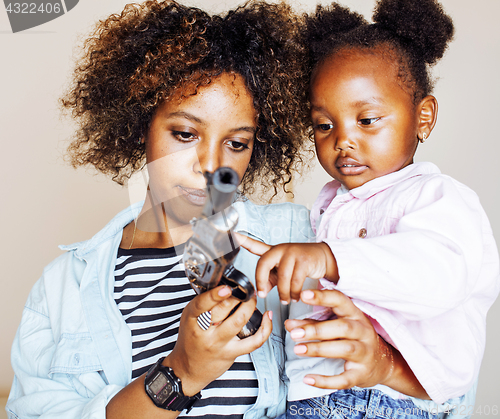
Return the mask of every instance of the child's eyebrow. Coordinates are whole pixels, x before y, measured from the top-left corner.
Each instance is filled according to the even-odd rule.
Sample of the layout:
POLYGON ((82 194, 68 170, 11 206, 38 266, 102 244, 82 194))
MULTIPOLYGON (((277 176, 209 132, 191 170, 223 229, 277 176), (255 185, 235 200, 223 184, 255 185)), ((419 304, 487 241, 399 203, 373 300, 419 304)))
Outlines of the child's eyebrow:
POLYGON ((381 98, 375 97, 370 98, 358 101, 353 104, 354 107, 360 107, 368 105, 381 105, 385 104, 385 101, 381 98))

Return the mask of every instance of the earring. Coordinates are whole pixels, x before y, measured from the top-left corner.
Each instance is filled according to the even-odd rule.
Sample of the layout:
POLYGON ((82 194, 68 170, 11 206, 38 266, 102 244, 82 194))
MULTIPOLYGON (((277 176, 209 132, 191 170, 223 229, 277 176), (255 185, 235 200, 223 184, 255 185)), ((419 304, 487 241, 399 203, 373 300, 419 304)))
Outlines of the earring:
POLYGON ((424 143, 425 142, 427 138, 427 134, 425 133, 423 133, 422 136, 422 138, 418 140, 422 143, 424 143))

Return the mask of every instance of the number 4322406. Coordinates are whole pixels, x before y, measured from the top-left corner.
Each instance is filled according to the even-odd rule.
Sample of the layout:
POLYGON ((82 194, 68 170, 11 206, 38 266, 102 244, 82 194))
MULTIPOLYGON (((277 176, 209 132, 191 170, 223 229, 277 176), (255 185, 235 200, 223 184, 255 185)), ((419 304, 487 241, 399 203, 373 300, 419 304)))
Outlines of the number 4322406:
POLYGON ((53 13, 57 14, 61 13, 61 4, 57 2, 53 4, 51 3, 44 3, 39 4, 31 3, 8 3, 6 7, 7 13, 22 14, 40 14, 44 13, 51 14, 53 13))

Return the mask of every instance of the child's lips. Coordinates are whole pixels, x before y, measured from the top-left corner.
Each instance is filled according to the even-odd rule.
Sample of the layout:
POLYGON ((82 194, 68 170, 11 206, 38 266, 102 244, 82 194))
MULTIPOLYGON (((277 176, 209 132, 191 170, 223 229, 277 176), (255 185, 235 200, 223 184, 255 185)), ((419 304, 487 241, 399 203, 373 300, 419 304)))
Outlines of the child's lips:
POLYGON ((340 157, 335 164, 337 168, 341 174, 347 176, 358 175, 364 172, 368 167, 349 157, 340 157))

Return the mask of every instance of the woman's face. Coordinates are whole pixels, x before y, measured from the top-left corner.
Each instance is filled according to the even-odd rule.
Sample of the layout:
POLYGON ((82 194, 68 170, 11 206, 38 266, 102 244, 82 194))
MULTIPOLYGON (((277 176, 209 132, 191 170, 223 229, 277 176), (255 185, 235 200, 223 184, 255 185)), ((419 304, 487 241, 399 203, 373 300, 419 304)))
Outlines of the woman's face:
POLYGON ((241 76, 233 73, 224 73, 207 86, 199 87, 195 95, 184 97, 179 93, 170 100, 159 106, 152 119, 146 138, 146 154, 148 170, 150 178, 149 186, 154 206, 162 203, 169 229, 187 224, 194 216, 198 216, 207 198, 205 178, 202 174, 206 171, 212 172, 221 167, 229 167, 235 170, 241 180, 247 168, 252 154, 257 123, 253 100, 241 76))

